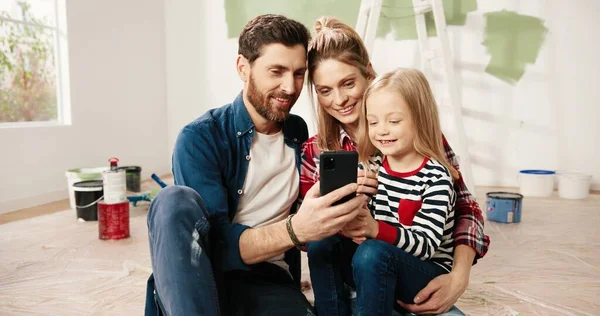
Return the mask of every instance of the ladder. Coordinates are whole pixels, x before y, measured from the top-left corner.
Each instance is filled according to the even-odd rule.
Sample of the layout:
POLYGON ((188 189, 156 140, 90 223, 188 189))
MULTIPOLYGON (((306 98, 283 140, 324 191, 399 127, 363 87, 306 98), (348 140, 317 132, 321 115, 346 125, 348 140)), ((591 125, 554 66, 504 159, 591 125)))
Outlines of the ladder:
MULTIPOLYGON (((450 104, 457 134, 457 143, 452 144, 459 160, 464 181, 472 194, 476 197, 470 158, 468 152, 467 139, 462 116, 461 99, 455 78, 452 53, 450 48, 446 22, 442 0, 412 0, 421 59, 421 69, 430 82, 432 82, 433 61, 437 60, 441 61, 446 90, 449 96, 449 100, 443 100, 442 104, 450 104), (427 12, 432 12, 439 42, 439 49, 430 49, 425 17, 427 12)), ((356 30, 363 40, 368 51, 372 54, 377 28, 381 14, 382 0, 362 0, 358 15, 356 30)))

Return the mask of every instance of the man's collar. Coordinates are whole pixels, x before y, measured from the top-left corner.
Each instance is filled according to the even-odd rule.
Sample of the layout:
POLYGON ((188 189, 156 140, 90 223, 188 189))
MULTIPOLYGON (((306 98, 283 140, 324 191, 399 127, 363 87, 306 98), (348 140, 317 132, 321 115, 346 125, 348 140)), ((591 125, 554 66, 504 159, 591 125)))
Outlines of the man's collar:
POLYGON ((239 94, 233 102, 232 105, 234 117, 234 121, 235 133, 238 138, 252 130, 254 127, 252 120, 245 106, 243 98, 243 91, 239 93, 239 94))

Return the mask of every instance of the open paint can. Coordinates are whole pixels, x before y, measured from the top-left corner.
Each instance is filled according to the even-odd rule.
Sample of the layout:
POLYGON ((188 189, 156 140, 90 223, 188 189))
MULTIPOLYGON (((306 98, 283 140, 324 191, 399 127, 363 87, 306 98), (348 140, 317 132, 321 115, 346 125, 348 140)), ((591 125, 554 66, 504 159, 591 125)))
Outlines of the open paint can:
POLYGON ((522 203, 523 195, 517 193, 501 192, 489 192, 487 195, 487 220, 504 223, 518 223, 521 221, 522 209, 522 203))
POLYGON ((141 192, 141 172, 142 168, 138 166, 126 166, 122 167, 119 167, 118 170, 125 170, 126 174, 126 187, 127 191, 136 192, 141 192))
POLYGON ((73 188, 76 206, 77 218, 86 221, 94 221, 98 220, 98 210, 97 205, 103 196, 103 182, 100 180, 90 180, 73 183, 73 188))

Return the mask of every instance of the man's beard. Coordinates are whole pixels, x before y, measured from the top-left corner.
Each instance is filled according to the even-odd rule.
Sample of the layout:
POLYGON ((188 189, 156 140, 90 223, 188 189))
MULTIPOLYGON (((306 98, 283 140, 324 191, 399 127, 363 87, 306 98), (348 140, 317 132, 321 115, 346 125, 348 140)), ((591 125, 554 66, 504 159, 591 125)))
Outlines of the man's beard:
POLYGON ((276 122, 281 122, 285 120, 289 117, 290 110, 296 100, 295 96, 286 94, 282 92, 276 92, 271 95, 260 93, 251 74, 249 78, 248 98, 249 102, 253 105, 258 114, 259 114, 268 120, 276 122), (271 97, 285 99, 289 99, 289 105, 286 110, 276 105, 271 106, 271 97))

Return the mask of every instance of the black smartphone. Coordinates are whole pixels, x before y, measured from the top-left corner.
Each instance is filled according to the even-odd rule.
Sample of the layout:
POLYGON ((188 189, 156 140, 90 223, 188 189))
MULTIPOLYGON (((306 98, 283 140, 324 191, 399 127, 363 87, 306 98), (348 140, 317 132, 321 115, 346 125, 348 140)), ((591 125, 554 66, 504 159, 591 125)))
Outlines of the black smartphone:
MULTIPOLYGON (((320 154, 320 195, 322 196, 331 192, 348 184, 357 182, 358 160, 358 153, 355 151, 327 151, 320 154)), ((337 201, 333 205, 341 204, 351 199, 356 196, 356 193, 352 193, 337 201)))

